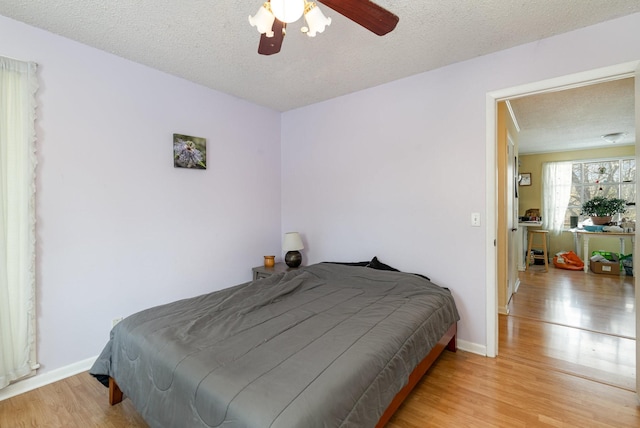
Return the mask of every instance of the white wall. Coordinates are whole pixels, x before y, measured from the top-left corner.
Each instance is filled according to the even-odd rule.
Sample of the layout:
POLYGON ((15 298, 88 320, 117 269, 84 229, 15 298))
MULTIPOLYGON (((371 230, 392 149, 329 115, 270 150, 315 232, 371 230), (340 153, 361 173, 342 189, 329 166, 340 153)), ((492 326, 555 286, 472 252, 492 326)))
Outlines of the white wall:
POLYGON ((452 289, 462 316, 459 326, 459 338, 481 347, 486 345, 486 218, 480 228, 470 227, 471 212, 486 213, 487 174, 494 174, 486 169, 486 97, 489 92, 537 81, 640 59, 640 26, 640 13, 471 60, 307 107, 284 113, 282 123, 282 229, 301 231, 306 244, 305 255, 309 263, 327 260, 359 261, 378 255, 382 261, 400 269, 427 274, 434 282, 452 289))
POLYGON ((158 304, 251 280, 251 267, 262 264, 262 255, 280 252, 280 114, 0 16, 0 55, 38 62, 40 86, 38 94, 37 263, 38 351, 42 374, 99 354, 107 340, 112 319, 158 304), (180 133, 207 138, 207 171, 175 169, 172 160, 172 133, 180 133))

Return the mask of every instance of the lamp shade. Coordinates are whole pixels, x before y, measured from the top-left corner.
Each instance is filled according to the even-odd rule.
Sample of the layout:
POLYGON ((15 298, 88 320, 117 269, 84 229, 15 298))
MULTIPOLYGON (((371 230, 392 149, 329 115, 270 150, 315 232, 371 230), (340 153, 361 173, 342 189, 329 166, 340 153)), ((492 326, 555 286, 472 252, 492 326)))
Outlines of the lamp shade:
POLYGON ((271 0, 271 9, 276 18, 282 22, 287 23, 291 23, 296 21, 304 14, 305 0, 271 0))
POLYGON ((283 243, 283 251, 297 251, 305 248, 301 238, 298 232, 288 232, 290 233, 285 233, 283 243))
POLYGON ((317 33, 321 33, 324 31, 325 27, 331 25, 331 18, 327 18, 319 9, 313 1, 307 4, 305 11, 305 19, 307 23, 308 27, 307 36, 311 37, 315 37, 317 33))
POLYGON ((249 24, 257 28, 258 32, 263 33, 268 37, 273 37, 274 35, 272 28, 275 18, 275 16, 268 10, 269 4, 265 3, 258 11, 253 17, 249 15, 249 24))

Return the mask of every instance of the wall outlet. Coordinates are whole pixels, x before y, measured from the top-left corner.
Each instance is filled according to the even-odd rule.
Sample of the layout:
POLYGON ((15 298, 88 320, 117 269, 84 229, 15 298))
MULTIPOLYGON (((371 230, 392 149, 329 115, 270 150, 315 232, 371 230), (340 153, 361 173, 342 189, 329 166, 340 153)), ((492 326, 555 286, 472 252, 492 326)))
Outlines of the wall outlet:
POLYGON ((115 327, 119 322, 123 320, 123 317, 117 317, 119 318, 114 318, 112 321, 112 323, 111 328, 115 327))

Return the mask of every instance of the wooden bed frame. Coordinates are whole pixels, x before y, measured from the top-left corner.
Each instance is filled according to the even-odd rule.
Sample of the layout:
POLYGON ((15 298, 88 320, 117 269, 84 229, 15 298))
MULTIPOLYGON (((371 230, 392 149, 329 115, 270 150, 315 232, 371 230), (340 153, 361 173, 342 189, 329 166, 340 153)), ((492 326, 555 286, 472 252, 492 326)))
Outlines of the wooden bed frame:
MULTIPOLYGON (((377 423, 376 428, 383 428, 405 399, 436 360, 444 350, 445 348, 452 352, 456 352, 457 323, 454 323, 442 337, 429 353, 418 365, 409 376, 408 383, 398 392, 377 423)), ((114 379, 109 377, 109 404, 114 405, 120 403, 123 399, 123 394, 114 379)))
POLYGON ((456 343, 457 327, 457 323, 454 323, 442 337, 429 353, 418 365, 412 372, 409 377, 408 382, 396 395, 381 417, 375 427, 380 428, 384 427, 389 420, 405 399, 436 360, 444 350, 445 348, 455 353, 457 349, 456 343))

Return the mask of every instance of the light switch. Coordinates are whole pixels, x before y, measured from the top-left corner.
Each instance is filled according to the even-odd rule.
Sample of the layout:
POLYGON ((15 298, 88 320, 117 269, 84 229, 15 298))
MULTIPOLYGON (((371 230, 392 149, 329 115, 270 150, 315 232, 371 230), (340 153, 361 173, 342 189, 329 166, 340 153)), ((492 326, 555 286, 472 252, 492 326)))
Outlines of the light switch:
POLYGON ((480 227, 481 225, 480 217, 480 213, 472 213, 471 216, 471 225, 475 227, 480 227))

